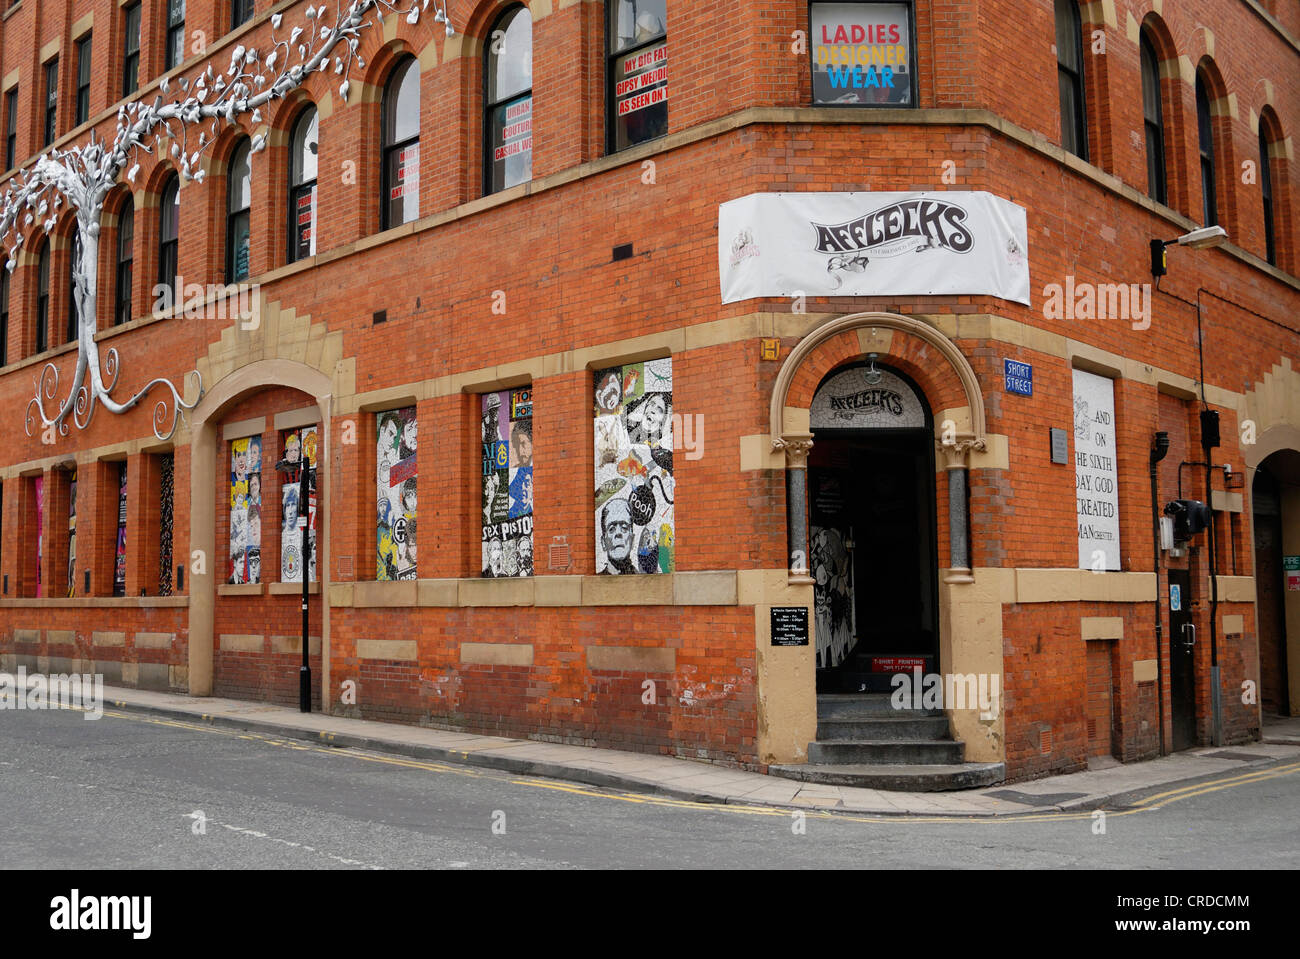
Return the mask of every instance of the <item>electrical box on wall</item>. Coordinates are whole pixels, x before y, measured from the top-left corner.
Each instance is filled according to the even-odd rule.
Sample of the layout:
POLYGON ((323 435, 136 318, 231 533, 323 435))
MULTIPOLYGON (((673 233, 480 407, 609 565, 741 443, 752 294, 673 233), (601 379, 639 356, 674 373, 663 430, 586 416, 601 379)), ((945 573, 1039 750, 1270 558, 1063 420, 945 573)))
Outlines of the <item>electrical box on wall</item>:
POLYGON ((1169 551, 1175 549, 1174 536, 1174 522, 1172 517, 1168 516, 1163 516, 1159 518, 1160 546, 1161 550, 1169 551))

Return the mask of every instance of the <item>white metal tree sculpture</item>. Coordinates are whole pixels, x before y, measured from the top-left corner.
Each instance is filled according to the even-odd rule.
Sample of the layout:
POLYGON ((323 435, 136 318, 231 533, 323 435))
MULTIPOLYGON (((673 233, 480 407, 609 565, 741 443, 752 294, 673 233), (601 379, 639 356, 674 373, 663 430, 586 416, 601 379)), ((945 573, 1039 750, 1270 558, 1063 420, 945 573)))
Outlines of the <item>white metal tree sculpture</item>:
MULTIPOLYGON (((305 25, 294 27, 287 39, 277 38, 283 15, 271 15, 272 43, 268 53, 236 45, 226 73, 216 73, 210 64, 196 76, 176 80, 185 98, 164 103, 169 84, 165 77, 153 102, 134 101, 119 107, 115 137, 110 145, 91 135, 87 144, 49 151, 15 177, 0 200, 0 239, 10 250, 5 267, 12 272, 27 229, 39 219, 48 234, 64 202, 74 211, 79 239, 71 268, 77 323, 78 352, 73 382, 52 416, 45 406, 60 394, 58 369, 52 361, 43 368, 26 411, 26 433, 31 436, 38 416, 41 428, 67 436, 70 414, 79 428, 87 427, 99 402, 116 415, 130 411, 155 388, 163 387, 171 394, 157 403, 152 420, 155 435, 164 440, 173 435, 184 410, 192 409, 170 379, 154 378, 123 402, 112 399, 120 363, 115 347, 107 350, 102 368, 96 340, 98 242, 105 199, 123 175, 133 183, 139 171, 136 151, 151 153, 167 140, 182 177, 201 182, 200 156, 217 138, 221 126, 247 117, 253 125, 262 122, 261 108, 304 84, 310 75, 330 69, 342 78, 338 93, 347 102, 352 61, 365 68, 358 51, 361 32, 387 13, 404 15, 407 23, 416 24, 432 0, 413 0, 409 9, 384 0, 353 0, 338 9, 331 25, 327 4, 305 7, 305 25), (199 127, 197 142, 191 152, 190 130, 199 127)), ((442 0, 433 0, 435 22, 443 23, 448 37, 454 33, 442 0)), ((265 135, 253 137, 253 153, 265 148, 265 135)), ((197 378, 200 398, 203 387, 197 369, 187 375, 197 378)))

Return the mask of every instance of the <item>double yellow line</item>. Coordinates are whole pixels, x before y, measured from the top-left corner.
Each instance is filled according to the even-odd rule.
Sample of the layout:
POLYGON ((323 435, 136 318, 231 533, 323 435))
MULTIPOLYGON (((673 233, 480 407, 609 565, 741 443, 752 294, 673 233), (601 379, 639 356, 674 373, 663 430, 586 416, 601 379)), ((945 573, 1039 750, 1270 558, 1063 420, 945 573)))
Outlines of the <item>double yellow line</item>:
MULTIPOLYGON (((543 789, 591 798, 681 809, 789 818, 793 813, 801 812, 809 819, 864 823, 959 823, 992 824, 1018 822, 1054 822, 1090 820, 1095 810, 1038 813, 1026 812, 998 816, 858 815, 846 811, 701 802, 611 789, 598 790, 592 787, 535 779, 512 778, 507 774, 500 777, 515 785, 543 789)), ((323 746, 256 733, 240 732, 168 718, 159 718, 105 710, 105 716, 231 736, 268 745, 438 773, 447 773, 474 778, 489 778, 493 770, 323 746)), ((1296 774, 1300 769, 1300 762, 1296 762, 1184 786, 1138 800, 1123 810, 1105 811, 1108 818, 1153 811, 1176 802, 1235 787, 1296 774)))

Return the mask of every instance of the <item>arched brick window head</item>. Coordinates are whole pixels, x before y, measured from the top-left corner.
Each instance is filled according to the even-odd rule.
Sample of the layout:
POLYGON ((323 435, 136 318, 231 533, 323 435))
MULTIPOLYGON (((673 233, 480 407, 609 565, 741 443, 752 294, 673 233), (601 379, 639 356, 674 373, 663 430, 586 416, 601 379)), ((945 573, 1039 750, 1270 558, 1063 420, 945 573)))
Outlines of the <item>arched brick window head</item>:
POLYGON ((417 61, 412 57, 406 57, 397 64, 386 86, 383 100, 381 229, 389 229, 417 219, 419 215, 419 177, 420 77, 417 61))
POLYGON ((1055 28, 1058 63, 1058 81, 1061 116, 1061 144, 1064 149, 1083 159, 1088 160, 1085 107, 1086 101, 1084 82, 1082 32, 1079 10, 1074 0, 1055 0, 1055 28))
POLYGON ((518 6, 504 12, 490 32, 486 45, 484 112, 485 149, 485 193, 493 193, 532 179, 532 18, 526 7, 518 6))
POLYGON ((288 262, 293 262, 316 254, 317 208, 318 116, 315 107, 307 107, 295 122, 291 139, 289 197, 288 262))

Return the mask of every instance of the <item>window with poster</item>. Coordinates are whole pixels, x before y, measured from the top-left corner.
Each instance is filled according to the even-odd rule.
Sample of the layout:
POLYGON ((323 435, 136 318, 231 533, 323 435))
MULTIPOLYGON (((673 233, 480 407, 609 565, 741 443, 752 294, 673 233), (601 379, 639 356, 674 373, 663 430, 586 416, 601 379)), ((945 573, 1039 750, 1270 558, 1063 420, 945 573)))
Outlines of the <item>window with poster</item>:
POLYGON ((668 131, 668 100, 669 96, 666 31, 666 0, 611 0, 607 5, 607 150, 611 153, 666 135, 668 131))
POLYGON ((307 571, 309 583, 317 581, 316 516, 317 511, 316 474, 319 435, 317 426, 306 426, 285 431, 281 435, 282 463, 288 463, 301 470, 303 463, 308 470, 308 502, 303 504, 300 476, 282 482, 280 492, 280 581, 287 583, 302 583, 302 541, 304 527, 307 535, 308 556, 307 571))
POLYGON ((493 193, 530 180, 532 175, 532 19, 527 7, 517 6, 503 13, 490 32, 485 52, 484 130, 485 138, 485 193, 493 193))
POLYGON ((289 207, 289 240, 288 261, 293 262, 316 254, 318 123, 317 110, 309 105, 296 120, 291 141, 289 207))
POLYGON ((481 395, 482 474, 482 578, 526 577, 534 575, 533 541, 534 485, 533 398, 530 386, 481 395))
POLYGON ((850 106, 914 107, 917 103, 915 60, 916 54, 913 3, 909 2, 884 2, 880 0, 851 0, 847 2, 810 2, 810 21, 809 50, 813 105, 850 106))
POLYGON ((419 175, 420 79, 418 63, 414 57, 407 56, 395 65, 384 92, 382 142, 383 146, 381 214, 381 229, 389 229, 417 219, 419 215, 419 175))

